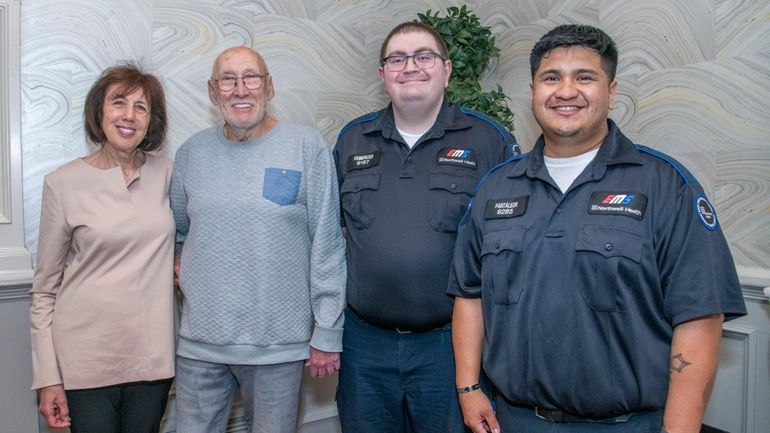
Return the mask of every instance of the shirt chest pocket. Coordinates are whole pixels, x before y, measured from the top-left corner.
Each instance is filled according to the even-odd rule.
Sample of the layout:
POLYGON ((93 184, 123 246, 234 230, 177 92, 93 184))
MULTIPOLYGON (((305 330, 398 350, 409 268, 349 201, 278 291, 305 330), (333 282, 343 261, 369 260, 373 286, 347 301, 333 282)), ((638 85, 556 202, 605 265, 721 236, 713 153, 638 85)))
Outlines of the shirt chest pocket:
POLYGON ((264 198, 280 206, 290 205, 296 203, 301 183, 301 172, 295 170, 276 168, 266 168, 263 183, 263 198, 264 198))
POLYGON ((347 177, 343 182, 340 190, 341 202, 344 214, 346 224, 352 226, 357 229, 367 229, 373 222, 377 212, 379 186, 381 175, 380 173, 365 174, 347 177))
POLYGON ((431 226, 437 231, 446 232, 455 232, 460 219, 466 210, 475 189, 476 181, 474 177, 458 174, 432 173, 429 180, 429 218, 431 226))
POLYGON ((643 237, 634 233, 608 227, 584 226, 579 228, 575 250, 576 270, 573 274, 578 280, 582 296, 589 307, 595 311, 606 312, 622 311, 622 293, 636 290, 640 285, 640 266, 644 242, 643 237))
POLYGON ((481 279, 482 283, 482 296, 492 295, 495 304, 514 304, 518 302, 526 283, 526 273, 521 256, 525 232, 525 227, 512 227, 506 230, 491 232, 484 235, 481 251, 482 269, 481 279))

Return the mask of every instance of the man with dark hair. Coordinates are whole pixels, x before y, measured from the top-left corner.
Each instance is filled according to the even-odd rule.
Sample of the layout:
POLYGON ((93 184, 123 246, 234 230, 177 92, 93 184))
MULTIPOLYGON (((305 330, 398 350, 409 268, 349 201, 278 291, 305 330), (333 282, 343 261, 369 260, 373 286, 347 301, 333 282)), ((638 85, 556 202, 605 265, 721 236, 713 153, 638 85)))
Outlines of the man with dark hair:
POLYGON ((681 164, 660 152, 632 143, 608 117, 616 91, 617 52, 613 41, 600 29, 578 25, 562 25, 545 34, 532 50, 532 110, 543 132, 532 151, 493 168, 479 186, 474 201, 459 227, 448 293, 456 296, 452 324, 457 371, 456 376, 465 423, 476 432, 595 432, 698 433, 716 369, 722 322, 746 314, 734 265, 713 207, 695 178, 681 164), (496 410, 477 388, 483 353, 483 367, 495 389, 496 410))
POLYGON ((431 27, 414 21, 394 27, 381 47, 379 75, 392 102, 382 110, 355 119, 341 131, 334 151, 341 191, 342 223, 347 233, 348 297, 339 382, 338 409, 344 433, 458 432, 464 429, 455 390, 450 324, 452 301, 445 293, 457 225, 482 174, 518 150, 513 136, 496 122, 483 115, 459 107, 445 100, 444 94, 452 69, 445 43, 431 27))

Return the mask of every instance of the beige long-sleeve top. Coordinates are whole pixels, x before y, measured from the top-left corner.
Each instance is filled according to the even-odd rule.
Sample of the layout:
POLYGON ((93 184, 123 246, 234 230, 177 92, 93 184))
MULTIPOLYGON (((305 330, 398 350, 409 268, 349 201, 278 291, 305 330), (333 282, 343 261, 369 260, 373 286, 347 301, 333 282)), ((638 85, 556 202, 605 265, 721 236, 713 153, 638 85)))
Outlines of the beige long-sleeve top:
POLYGON ((30 311, 33 371, 33 389, 60 383, 67 389, 92 388, 122 383, 163 379, 174 376, 173 299, 173 251, 175 228, 168 201, 168 194, 172 165, 168 159, 147 154, 145 163, 127 184, 119 167, 104 170, 93 167, 81 159, 66 164, 45 177, 42 202, 37 265, 31 291, 32 303, 30 311))

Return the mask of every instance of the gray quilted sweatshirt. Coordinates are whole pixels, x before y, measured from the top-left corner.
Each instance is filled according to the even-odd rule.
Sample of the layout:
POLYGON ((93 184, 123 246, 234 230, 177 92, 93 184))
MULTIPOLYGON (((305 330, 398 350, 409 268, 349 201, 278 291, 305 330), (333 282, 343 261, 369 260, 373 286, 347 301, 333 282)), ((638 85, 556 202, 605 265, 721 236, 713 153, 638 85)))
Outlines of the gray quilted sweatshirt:
POLYGON ((196 133, 182 145, 176 155, 170 195, 177 233, 177 242, 182 243, 180 285, 184 295, 177 355, 210 362, 255 365, 288 362, 309 358, 309 346, 325 351, 341 351, 346 272, 344 247, 340 227, 337 181, 330 150, 317 130, 305 126, 280 123, 262 138, 244 143, 225 140, 222 125, 196 133))

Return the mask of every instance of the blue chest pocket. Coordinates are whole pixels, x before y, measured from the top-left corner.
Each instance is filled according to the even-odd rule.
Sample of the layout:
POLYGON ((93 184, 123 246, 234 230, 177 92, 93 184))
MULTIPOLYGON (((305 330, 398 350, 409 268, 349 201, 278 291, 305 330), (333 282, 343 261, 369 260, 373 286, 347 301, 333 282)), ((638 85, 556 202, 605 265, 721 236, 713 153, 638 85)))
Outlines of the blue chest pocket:
POLYGON ((278 205, 283 206, 294 204, 296 202, 300 186, 302 173, 295 170, 275 168, 266 168, 264 177, 263 188, 263 198, 264 198, 278 205))

